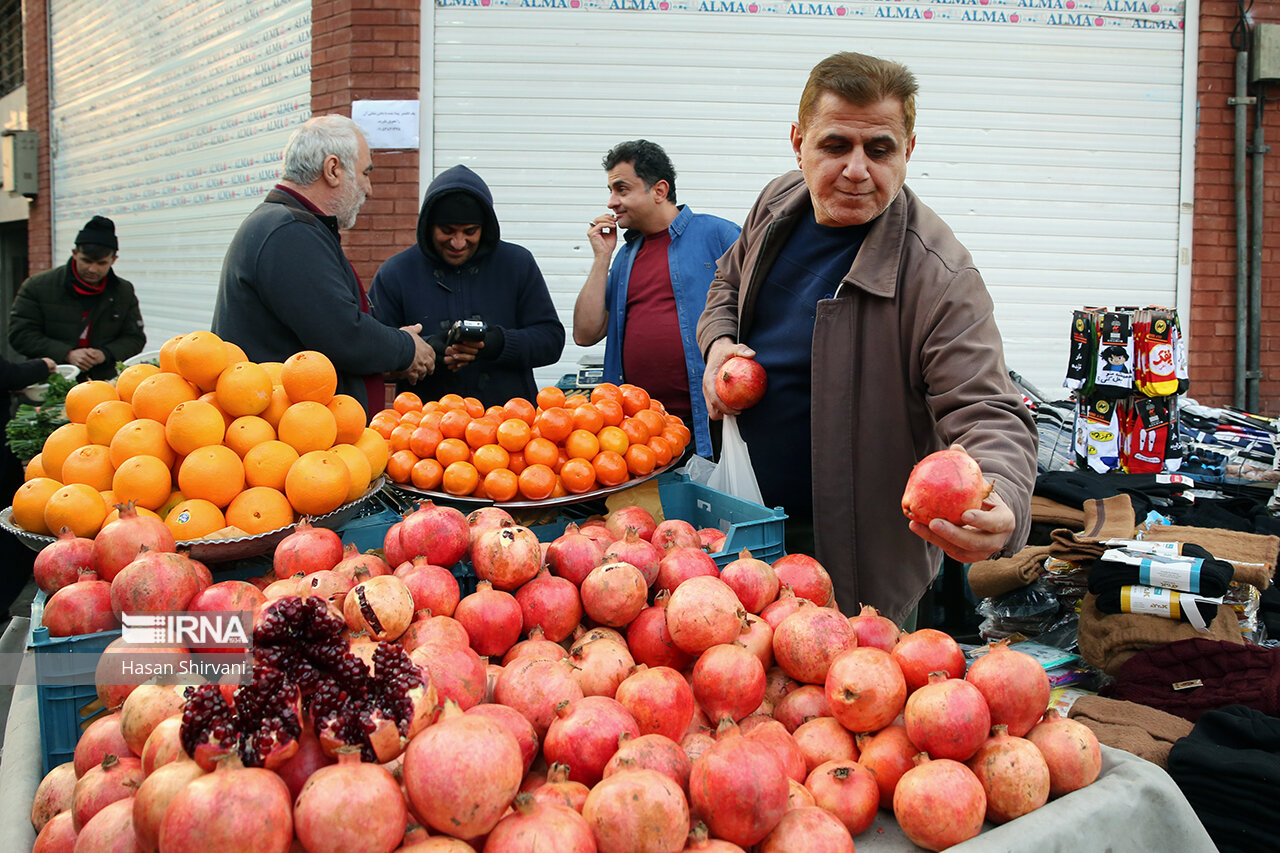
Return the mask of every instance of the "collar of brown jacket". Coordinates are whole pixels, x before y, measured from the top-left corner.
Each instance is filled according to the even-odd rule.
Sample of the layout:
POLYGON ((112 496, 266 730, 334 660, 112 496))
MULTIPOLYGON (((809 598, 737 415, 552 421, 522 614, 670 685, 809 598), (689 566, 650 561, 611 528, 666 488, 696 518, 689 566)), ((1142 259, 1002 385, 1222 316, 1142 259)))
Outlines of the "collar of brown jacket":
MULTIPOLYGON (((904 185, 887 209, 873 221, 872 226, 850 270, 842 280, 840 289, 847 285, 857 287, 872 295, 893 298, 897 290, 898 276, 906 238, 909 206, 914 202, 914 194, 904 185)), ((810 195, 800 170, 793 172, 797 179, 795 186, 771 200, 767 205, 776 222, 813 209, 810 195)), ((841 294, 838 287, 836 297, 841 294)))

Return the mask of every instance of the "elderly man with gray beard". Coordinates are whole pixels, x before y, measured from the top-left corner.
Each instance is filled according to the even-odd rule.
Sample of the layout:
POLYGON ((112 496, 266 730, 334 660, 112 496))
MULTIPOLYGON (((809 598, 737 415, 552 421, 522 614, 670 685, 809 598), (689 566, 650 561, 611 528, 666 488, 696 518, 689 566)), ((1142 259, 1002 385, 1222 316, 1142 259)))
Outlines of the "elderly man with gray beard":
POLYGON ((414 382, 434 370, 434 351, 420 336, 419 324, 396 329, 373 318, 364 288, 342 249, 339 231, 351 228, 363 203, 372 192, 370 177, 373 167, 369 146, 358 126, 346 116, 328 115, 309 119, 291 137, 285 149, 283 178, 241 224, 225 255, 211 329, 220 336, 239 345, 254 362, 282 361, 302 349, 322 352, 333 362, 339 377, 338 392, 355 397, 370 414, 384 407, 384 374, 404 376, 414 382))

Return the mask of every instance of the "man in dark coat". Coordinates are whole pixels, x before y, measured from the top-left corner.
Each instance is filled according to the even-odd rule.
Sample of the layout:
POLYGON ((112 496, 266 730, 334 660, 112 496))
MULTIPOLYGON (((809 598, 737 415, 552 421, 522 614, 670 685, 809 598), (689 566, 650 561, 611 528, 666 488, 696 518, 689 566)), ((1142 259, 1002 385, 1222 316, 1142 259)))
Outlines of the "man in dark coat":
POLYGON ((391 257, 379 269, 370 292, 375 317, 394 326, 420 322, 436 350, 437 363, 445 366, 416 382, 401 381, 398 390, 411 390, 426 401, 451 393, 478 398, 487 406, 500 405, 517 396, 533 401, 537 390, 531 369, 556 362, 562 351, 566 335, 538 266, 528 249, 500 239, 500 229, 489 187, 467 166, 457 165, 440 174, 429 186, 422 205, 417 228, 417 244, 391 257), (459 321, 476 321, 475 340, 449 340, 449 330, 459 321))
POLYGON ((111 268, 117 258, 118 242, 113 221, 96 215, 78 233, 69 263, 28 278, 19 288, 11 313, 9 339, 14 349, 30 358, 48 358, 58 363, 72 364, 81 370, 81 378, 110 379, 116 376, 116 364, 142 352, 146 338, 139 304, 132 283, 117 276, 111 268))
POLYGON ((351 228, 372 187, 369 176, 373 165, 368 145, 357 124, 343 115, 324 115, 307 120, 285 146, 283 179, 241 224, 225 255, 211 326, 213 333, 240 346, 253 362, 283 361, 298 351, 313 350, 328 356, 339 374, 338 392, 359 399, 369 414, 383 408, 383 374, 400 372, 416 380, 434 368, 434 351, 418 334, 422 329, 416 323, 397 330, 374 319, 362 284, 342 249, 339 230, 351 228))

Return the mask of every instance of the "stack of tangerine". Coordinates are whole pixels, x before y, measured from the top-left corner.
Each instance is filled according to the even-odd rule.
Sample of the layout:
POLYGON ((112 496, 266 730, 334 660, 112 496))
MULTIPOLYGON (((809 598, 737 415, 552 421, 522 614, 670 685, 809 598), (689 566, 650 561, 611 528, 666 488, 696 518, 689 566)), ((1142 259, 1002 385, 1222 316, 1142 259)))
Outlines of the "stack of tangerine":
POLYGON ((518 397, 486 409, 478 399, 451 394, 425 404, 412 392, 399 393, 392 406, 373 415, 369 426, 388 440, 391 453, 385 469, 390 480, 420 489, 503 502, 518 499, 538 501, 619 485, 634 477, 644 476, 680 457, 691 439, 689 428, 638 385, 604 383, 593 388, 589 397, 548 386, 538 392, 535 403, 518 397))
POLYGON ((385 468, 389 452, 386 441, 366 425, 364 407, 353 397, 335 393, 338 375, 328 358, 315 351, 298 352, 284 362, 256 363, 248 360, 242 349, 206 330, 170 338, 159 351, 159 366, 146 363, 126 367, 114 382, 90 381, 76 385, 65 397, 67 423, 53 432, 26 470, 26 481, 13 496, 12 521, 29 532, 50 535, 67 526, 78 536, 91 537, 118 513, 111 508, 132 501, 139 512, 161 516, 179 540, 199 539, 229 526, 253 535, 288 526, 300 515, 322 515, 362 495, 385 468))

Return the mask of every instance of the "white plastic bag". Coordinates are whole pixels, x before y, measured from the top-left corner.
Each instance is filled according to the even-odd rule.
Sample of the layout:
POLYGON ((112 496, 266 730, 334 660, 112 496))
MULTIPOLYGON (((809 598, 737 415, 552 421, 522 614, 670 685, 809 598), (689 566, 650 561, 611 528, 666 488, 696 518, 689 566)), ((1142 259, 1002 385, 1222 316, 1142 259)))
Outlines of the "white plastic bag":
POLYGON ((738 430, 735 415, 726 415, 723 419, 721 450, 719 461, 707 484, 712 488, 745 500, 759 504, 763 503, 747 447, 738 430))

